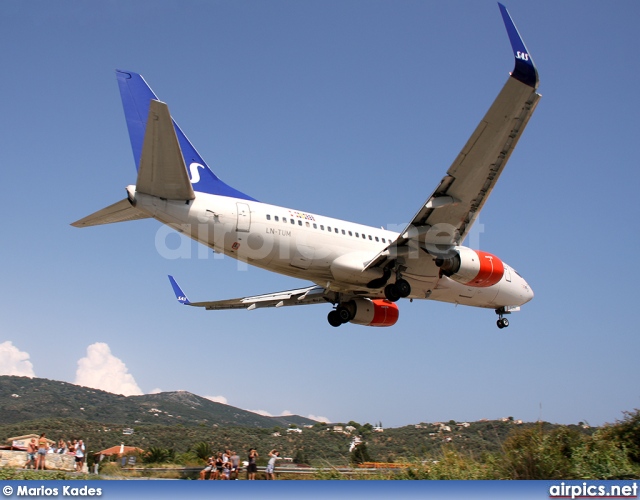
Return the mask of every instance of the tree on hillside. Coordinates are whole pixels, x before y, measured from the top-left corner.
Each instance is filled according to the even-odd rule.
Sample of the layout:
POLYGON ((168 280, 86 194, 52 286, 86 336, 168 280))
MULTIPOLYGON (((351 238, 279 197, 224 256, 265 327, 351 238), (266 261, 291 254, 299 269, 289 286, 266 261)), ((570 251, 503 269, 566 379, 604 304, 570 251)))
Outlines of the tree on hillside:
POLYGON ((350 459, 353 464, 361 464, 365 462, 370 462, 371 460, 367 448, 366 443, 361 443, 354 448, 350 455, 350 459))
POLYGON ((209 457, 213 456, 213 452, 210 444, 205 442, 199 442, 194 448, 194 452, 197 457, 203 461, 207 461, 209 457))
POLYGON ((615 442, 618 447, 626 450, 630 460, 636 464, 640 464, 640 409, 636 409, 632 412, 625 411, 623 421, 618 421, 612 425, 606 425, 601 431, 604 437, 608 438, 615 442))

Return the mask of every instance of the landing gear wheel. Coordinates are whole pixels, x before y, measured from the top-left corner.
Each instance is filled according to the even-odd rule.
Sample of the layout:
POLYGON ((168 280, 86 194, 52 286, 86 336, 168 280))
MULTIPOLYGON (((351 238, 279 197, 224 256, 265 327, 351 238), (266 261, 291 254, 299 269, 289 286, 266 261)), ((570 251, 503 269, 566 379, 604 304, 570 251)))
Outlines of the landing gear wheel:
POLYGON ((403 279, 398 279, 395 284, 395 287, 398 293, 401 298, 405 298, 409 296, 411 292, 411 286, 407 280, 403 279))
POLYGON ((497 324, 498 328, 502 329, 507 327, 509 326, 509 322, 507 318, 500 318, 497 322, 497 324))
POLYGON ((401 297, 399 291, 396 286, 395 284, 390 284, 385 287, 384 292, 385 296, 389 301, 394 302, 398 301, 401 297))
POLYGON ((336 308, 336 311, 339 318, 342 323, 346 323, 350 321, 352 319, 350 311, 345 307, 341 305, 336 308))
POLYGON ((338 327, 343 324, 343 323, 339 315, 337 310, 333 310, 328 313, 328 317, 327 318, 330 325, 334 327, 338 327))

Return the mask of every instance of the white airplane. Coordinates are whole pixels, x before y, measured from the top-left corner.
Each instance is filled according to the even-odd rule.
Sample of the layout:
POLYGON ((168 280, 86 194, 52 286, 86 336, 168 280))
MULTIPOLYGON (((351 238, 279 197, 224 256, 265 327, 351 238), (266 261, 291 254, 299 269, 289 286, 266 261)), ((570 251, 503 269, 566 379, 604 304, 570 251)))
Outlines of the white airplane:
POLYGON ((515 68, 490 108, 433 193, 420 208, 404 230, 398 233, 261 202, 226 184, 212 172, 173 119, 166 104, 160 101, 138 73, 116 71, 132 147, 138 171, 136 184, 127 187, 127 198, 71 224, 80 227, 147 218, 154 218, 218 252, 264 269, 313 282, 304 288, 248 297, 204 302, 190 302, 171 275, 170 280, 179 303, 207 309, 249 309, 327 303, 334 305, 327 319, 334 328, 346 322, 370 326, 393 326, 400 316, 396 302, 401 298, 426 299, 492 309, 498 314, 498 328, 509 326, 506 316, 532 299, 534 294, 527 282, 513 269, 494 255, 461 245, 496 183, 539 100, 537 70, 506 8, 499 4, 515 57, 515 68))

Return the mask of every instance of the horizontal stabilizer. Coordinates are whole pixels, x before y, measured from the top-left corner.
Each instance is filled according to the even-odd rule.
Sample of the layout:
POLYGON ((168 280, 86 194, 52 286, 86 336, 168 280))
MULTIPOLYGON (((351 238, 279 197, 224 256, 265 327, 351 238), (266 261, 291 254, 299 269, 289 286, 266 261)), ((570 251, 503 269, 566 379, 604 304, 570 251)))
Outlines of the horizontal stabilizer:
POLYGON ((150 104, 149 112, 136 184, 136 191, 142 193, 170 200, 191 200, 195 198, 178 141, 168 107, 165 103, 153 100, 150 104))
POLYGON ((71 224, 73 227, 86 227, 121 222, 150 218, 150 216, 132 206, 128 199, 125 199, 98 211, 71 224))

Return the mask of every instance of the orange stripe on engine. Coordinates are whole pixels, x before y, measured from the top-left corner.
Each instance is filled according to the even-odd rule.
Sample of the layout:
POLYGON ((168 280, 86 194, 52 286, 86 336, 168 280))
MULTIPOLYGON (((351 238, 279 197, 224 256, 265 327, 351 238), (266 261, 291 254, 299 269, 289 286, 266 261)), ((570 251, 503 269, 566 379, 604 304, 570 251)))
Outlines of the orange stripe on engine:
POLYGON ((501 260, 497 257, 489 253, 478 250, 473 250, 478 256, 480 264, 480 268, 478 274, 474 279, 467 283, 467 285, 477 287, 489 287, 499 282, 502 278, 504 274, 504 266, 501 260))
POLYGON ((394 325, 397 321, 399 317, 399 307, 394 303, 384 299, 373 299, 372 301, 374 306, 374 314, 373 319, 369 325, 370 326, 376 326, 385 327, 394 325))

